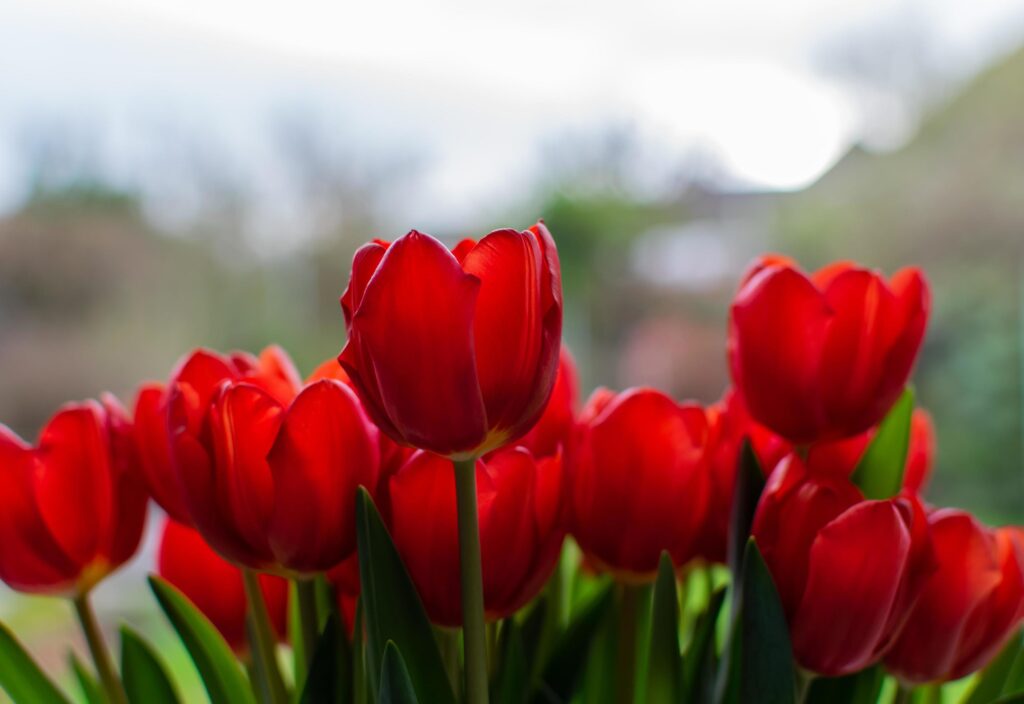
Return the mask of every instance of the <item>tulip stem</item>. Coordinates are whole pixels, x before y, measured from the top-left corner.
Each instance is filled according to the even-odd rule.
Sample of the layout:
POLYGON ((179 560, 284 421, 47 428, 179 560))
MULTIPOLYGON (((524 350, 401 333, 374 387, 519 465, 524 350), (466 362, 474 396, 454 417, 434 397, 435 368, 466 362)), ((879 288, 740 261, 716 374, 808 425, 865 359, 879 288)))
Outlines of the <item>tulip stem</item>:
POLYGON ((286 704, 288 698, 276 655, 276 646, 277 640, 272 629, 266 604, 260 587, 257 572, 243 567, 242 573, 248 608, 247 619, 248 631, 254 666, 259 675, 258 686, 265 704, 286 704))
POLYGON ((459 539, 466 694, 466 704, 488 704, 488 671, 481 556, 477 501, 475 460, 453 461, 455 474, 459 539))
POLYGON ((127 704, 127 696, 111 659, 109 651, 105 643, 94 611, 86 593, 76 596, 73 600, 74 606, 90 651, 103 687, 111 704, 127 704))
POLYGON ((308 672, 312 662, 319 636, 319 620, 317 605, 316 582, 312 579, 294 579, 299 615, 299 621, 306 672, 308 672))

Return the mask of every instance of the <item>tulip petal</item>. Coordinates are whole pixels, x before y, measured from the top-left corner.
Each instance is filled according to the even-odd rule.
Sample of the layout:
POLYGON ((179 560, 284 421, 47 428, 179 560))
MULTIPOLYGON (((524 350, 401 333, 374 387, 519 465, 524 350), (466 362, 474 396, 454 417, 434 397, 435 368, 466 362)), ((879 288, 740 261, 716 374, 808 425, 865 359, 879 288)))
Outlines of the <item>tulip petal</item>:
POLYGON ((368 411, 380 427, 406 443, 446 455, 475 450, 486 437, 487 421, 475 367, 472 336, 479 280, 465 273, 450 252, 434 238, 413 231, 392 244, 384 255, 363 296, 351 323, 349 340, 339 359, 362 396, 368 411), (401 331, 401 340, 395 339, 395 330, 401 331))
POLYGON ((911 546, 910 532, 892 501, 867 501, 853 507, 821 530, 811 549, 807 585, 799 610, 792 624, 793 649, 802 665, 825 675, 836 676, 860 670, 873 662, 879 643, 886 639, 885 627, 905 573, 911 546))
POLYGON ((139 457, 134 440, 132 425, 124 409, 114 396, 105 393, 100 397, 105 412, 112 486, 114 498, 113 518, 109 526, 110 533, 103 537, 104 543, 103 551, 111 565, 120 565, 129 559, 137 550, 145 524, 149 495, 142 477, 138 475, 139 457))
POLYGON ((137 393, 134 411, 134 435, 139 457, 139 464, 148 489, 156 503, 179 522, 186 523, 190 521, 175 471, 171 465, 170 444, 167 427, 167 410, 164 403, 165 389, 162 384, 153 383, 142 386, 137 393))
POLYGON ((306 387, 298 396, 287 411, 268 459, 274 478, 274 508, 269 527, 269 541, 279 564, 297 572, 320 572, 338 564, 355 550, 355 493, 359 485, 375 489, 379 457, 376 429, 371 426, 353 392, 339 382, 325 379, 306 387))

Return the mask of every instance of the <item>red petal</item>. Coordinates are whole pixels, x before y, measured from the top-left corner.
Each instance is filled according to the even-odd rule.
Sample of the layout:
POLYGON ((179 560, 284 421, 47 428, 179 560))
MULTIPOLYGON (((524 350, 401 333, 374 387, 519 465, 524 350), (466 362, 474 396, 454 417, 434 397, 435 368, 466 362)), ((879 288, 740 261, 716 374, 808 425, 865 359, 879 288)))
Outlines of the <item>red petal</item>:
POLYGON ((924 493, 929 483, 936 450, 936 437, 933 423, 928 412, 920 408, 913 411, 909 448, 903 482, 905 488, 916 493, 924 493))
POLYGON ((385 432, 396 433, 394 439, 445 455, 458 454, 477 449, 486 436, 486 417, 475 370, 472 340, 472 324, 479 284, 475 277, 465 274, 451 253, 433 238, 413 231, 390 246, 366 290, 350 325, 350 339, 339 359, 358 389, 367 409, 385 432))
POLYGON ((336 358, 330 358, 318 366, 311 375, 307 378, 306 383, 311 384, 322 379, 333 379, 341 382, 347 385, 351 386, 351 380, 336 358))
POLYGON ((165 392, 163 385, 154 383, 142 386, 137 394, 134 412, 134 432, 141 470, 153 499, 170 515, 180 522, 190 522, 176 474, 171 464, 170 444, 167 426, 167 410, 164 402, 165 392))
POLYGON ((354 316, 361 302, 368 283, 376 271, 382 258, 390 245, 381 241, 373 241, 359 248, 354 255, 349 283, 341 298, 341 303, 347 327, 351 325, 354 316))
POLYGON ((890 611, 896 599, 907 565, 911 542, 907 526, 891 501, 869 501, 852 507, 820 531, 811 549, 806 590, 791 627, 795 656, 804 667, 829 676, 837 676, 860 670, 873 662, 879 644, 888 636, 885 629, 890 611))
POLYGON ((562 448, 566 447, 574 426, 578 402, 579 384, 576 368, 568 348, 562 345, 558 372, 551 396, 537 424, 515 444, 528 448, 535 458, 554 455, 562 448))
POLYGON ((278 563, 290 570, 307 573, 324 571, 348 557, 355 548, 355 496, 358 485, 375 488, 379 457, 376 429, 371 426, 353 392, 336 380, 321 380, 303 390, 288 409, 268 459, 274 478, 274 508, 269 531, 269 539, 278 563))
POLYGON ((260 387, 272 396, 281 404, 289 404, 302 386, 301 379, 291 359, 283 349, 276 345, 270 345, 260 353, 258 368, 254 372, 244 376, 239 380, 248 382, 260 387))
POLYGON ((114 508, 110 528, 111 532, 105 538, 104 556, 113 567, 119 566, 133 556, 138 548, 146 520, 149 497, 143 478, 139 474, 139 458, 134 439, 133 428, 125 410, 113 395, 105 393, 100 397, 105 412, 106 424, 110 455, 111 478, 114 495, 114 508))

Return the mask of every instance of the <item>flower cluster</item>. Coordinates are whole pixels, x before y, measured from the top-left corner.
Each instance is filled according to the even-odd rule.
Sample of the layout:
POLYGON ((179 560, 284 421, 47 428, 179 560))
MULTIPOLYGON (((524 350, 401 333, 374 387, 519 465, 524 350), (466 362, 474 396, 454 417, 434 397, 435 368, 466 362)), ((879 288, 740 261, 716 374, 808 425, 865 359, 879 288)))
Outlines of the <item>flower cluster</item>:
MULTIPOLYGON (((431 623, 464 630, 467 699, 485 701, 488 681, 479 682, 477 629, 512 617, 540 595, 560 562, 568 535, 582 552, 582 568, 630 589, 653 582, 665 554, 679 575, 730 560, 736 509, 745 448, 750 448, 765 482, 749 521, 751 537, 771 576, 796 664, 810 673, 836 678, 880 664, 905 685, 958 679, 986 665, 1024 619, 1024 532, 1014 527, 990 529, 963 511, 933 507, 924 500, 935 453, 934 429, 925 410, 908 413, 890 492, 866 486, 860 476, 902 398, 924 336, 929 310, 928 284, 915 268, 889 278, 850 263, 836 263, 810 275, 782 256, 763 256, 745 276, 731 305, 727 345, 732 387, 711 406, 677 401, 659 389, 597 390, 581 408, 576 363, 562 343, 562 293, 556 247, 542 222, 525 231, 500 230, 450 249, 416 230, 391 243, 376 240, 358 250, 341 303, 348 335, 344 349, 303 381, 285 351, 271 346, 258 355, 195 350, 161 382, 141 386, 131 416, 111 397, 60 408, 31 446, 0 425, 0 579, 19 591, 68 596, 81 606, 92 588, 137 551, 150 497, 165 513, 156 571, 206 615, 240 657, 256 658, 260 610, 279 641, 288 642, 288 582, 330 585, 351 638, 362 639, 358 600, 368 557, 358 554, 357 498, 363 488, 370 494, 431 623)), ((119 702, 119 684, 94 656, 110 698, 119 702)), ((276 701, 270 676, 265 701, 276 701)))

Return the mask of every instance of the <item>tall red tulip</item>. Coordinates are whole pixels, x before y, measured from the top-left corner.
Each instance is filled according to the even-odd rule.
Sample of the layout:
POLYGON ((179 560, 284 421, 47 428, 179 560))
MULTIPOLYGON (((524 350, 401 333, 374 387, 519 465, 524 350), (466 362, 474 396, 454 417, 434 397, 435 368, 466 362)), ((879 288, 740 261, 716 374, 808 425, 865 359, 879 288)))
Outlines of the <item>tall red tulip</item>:
POLYGON ((602 389, 594 393, 581 415, 579 432, 572 451, 569 506, 570 531, 592 565, 612 572, 625 581, 644 581, 654 578, 661 552, 668 549, 674 562, 680 566, 695 556, 699 546, 701 525, 706 515, 710 489, 705 448, 708 438, 708 424, 704 411, 696 405, 678 403, 661 392, 650 389, 633 389, 617 395, 602 389))
POLYGON ((101 403, 90 401, 65 405, 46 423, 34 448, 4 426, 0 425, 0 474, 3 478, 3 489, 0 493, 0 578, 12 588, 24 592, 82 597, 100 580, 128 560, 137 550, 144 524, 148 495, 138 477, 137 458, 131 438, 131 424, 123 409, 112 396, 104 395, 101 403))
POLYGON ((354 257, 350 282, 341 300, 349 339, 339 358, 375 423, 395 441, 458 459, 477 457, 524 435, 540 416, 551 393, 557 370, 562 321, 561 279, 555 244, 545 226, 541 222, 526 231, 496 230, 478 241, 464 240, 452 252, 430 236, 413 231, 391 243, 376 240, 362 247, 354 257))
MULTIPOLYGON (((560 454, 537 460, 523 447, 502 449, 476 462, 485 615, 492 620, 509 616, 535 597, 555 568, 565 534, 562 511, 563 479, 560 454)), ((392 513, 390 532, 433 622, 446 626, 462 625, 455 481, 451 462, 439 456, 418 451, 390 481, 392 513)))
POLYGON ((929 310, 929 290, 920 270, 904 268, 887 283, 878 273, 842 261, 807 276, 789 259, 770 255, 759 260, 746 275, 732 304, 729 326, 729 356, 734 384, 743 396, 754 419, 798 445, 860 434, 881 420, 903 390, 922 341, 929 310))
POLYGON ((191 390, 181 395, 180 401, 193 407, 197 411, 208 406, 219 385, 226 380, 250 383, 260 387, 282 403, 291 402, 301 385, 297 373, 286 353, 274 345, 263 350, 257 358, 241 351, 225 355, 199 348, 178 363, 167 384, 149 383, 142 386, 137 395, 134 413, 135 436, 141 460, 141 467, 152 497, 166 512, 180 522, 191 525, 192 520, 188 512, 182 490, 171 462, 168 422, 168 398, 176 386, 187 387, 191 390))
POLYGON ((934 566, 924 510, 911 494, 884 501, 865 501, 856 486, 839 473, 809 471, 796 453, 779 463, 766 485, 754 519, 753 534, 776 583, 790 628, 794 655, 802 667, 831 677, 858 671, 878 660, 896 633, 934 566))
MULTIPOLYGON (((246 627, 247 602, 240 570, 220 557, 202 538, 197 532, 168 518, 162 528, 158 552, 158 574, 178 589, 209 619, 235 651, 241 653, 247 650, 246 627)), ((261 574, 259 580, 272 625, 279 639, 284 641, 287 631, 288 584, 283 578, 261 574)))
POLYGON ((959 679, 984 666, 1000 649, 1007 639, 1019 626, 1024 615, 1024 545, 1019 528, 991 530, 979 524, 971 515, 957 510, 945 509, 932 512, 929 519, 938 568, 927 581, 920 597, 910 612, 907 622, 885 659, 887 667, 905 681, 916 683, 959 679))
POLYGON ((359 485, 375 486, 379 462, 377 432, 367 419, 353 391, 335 380, 323 379, 307 386, 287 405, 260 387, 246 382, 222 382, 205 408, 194 403, 189 386, 178 384, 169 401, 172 452, 185 504, 195 527, 215 550, 231 561, 258 570, 305 574, 332 568, 355 550, 355 493, 359 485))

